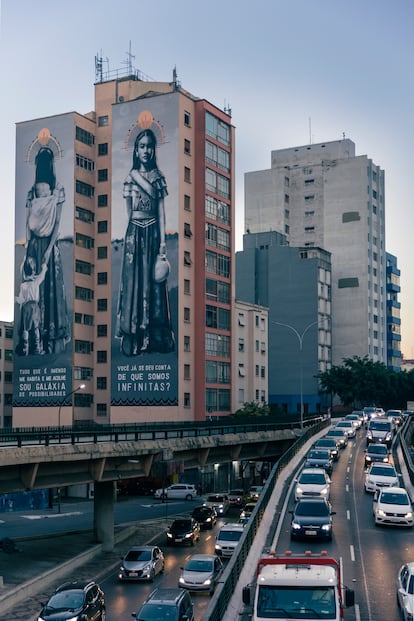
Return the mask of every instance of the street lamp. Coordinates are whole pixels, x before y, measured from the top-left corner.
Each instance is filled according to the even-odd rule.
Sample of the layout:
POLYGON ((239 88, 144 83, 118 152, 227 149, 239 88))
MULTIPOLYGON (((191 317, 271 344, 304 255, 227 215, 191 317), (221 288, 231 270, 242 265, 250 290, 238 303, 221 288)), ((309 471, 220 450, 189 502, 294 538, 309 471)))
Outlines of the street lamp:
POLYGON ((315 325, 318 325, 319 321, 317 320, 312 322, 307 325, 300 334, 292 325, 271 320, 269 321, 274 324, 290 329, 294 333, 298 339, 299 343, 299 350, 300 354, 299 358, 300 374, 300 427, 302 431, 303 429, 304 408, 303 397, 303 339, 308 330, 315 325))
POLYGON ((78 391, 84 389, 86 385, 82 383, 73 390, 66 394, 59 406, 58 413, 58 426, 60 429, 61 423, 61 412, 62 406, 66 404, 65 403, 66 399, 71 396, 78 391))

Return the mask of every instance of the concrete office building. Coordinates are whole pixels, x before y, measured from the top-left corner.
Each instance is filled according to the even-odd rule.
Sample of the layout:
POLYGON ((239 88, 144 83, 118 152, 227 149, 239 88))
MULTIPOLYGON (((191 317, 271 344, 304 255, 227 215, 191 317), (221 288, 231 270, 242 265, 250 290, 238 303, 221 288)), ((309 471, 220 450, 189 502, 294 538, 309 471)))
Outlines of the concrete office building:
POLYGON ((356 156, 354 143, 348 139, 271 151, 271 169, 245 173, 245 230, 254 233, 275 230, 285 234, 290 247, 322 248, 332 254, 332 363, 338 365, 347 357, 368 355, 371 360, 387 363, 386 300, 385 206, 384 201, 384 171, 365 155, 356 156))
POLYGON ((172 82, 153 82, 130 66, 122 72, 105 73, 103 60, 96 58, 95 109, 85 114, 70 112, 16 124, 16 254, 15 369, 13 404, 13 425, 69 425, 82 422, 113 423, 204 420, 208 412, 220 417, 231 413, 232 395, 231 379, 234 288, 234 131, 230 113, 182 89, 174 69, 172 82))
POLYGON ((316 247, 291 247, 286 244, 286 237, 278 232, 267 232, 244 234, 243 239, 243 250, 236 254, 236 298, 268 307, 268 405, 278 405, 288 412, 312 413, 325 410, 328 406, 325 395, 320 395, 317 374, 331 368, 331 253, 316 247))
POLYGON ((387 364, 388 368, 397 371, 401 370, 401 363, 402 359, 401 350, 401 326, 400 311, 401 305, 398 299, 398 295, 400 291, 400 271, 398 268, 397 257, 389 253, 386 253, 386 283, 387 305, 387 364))

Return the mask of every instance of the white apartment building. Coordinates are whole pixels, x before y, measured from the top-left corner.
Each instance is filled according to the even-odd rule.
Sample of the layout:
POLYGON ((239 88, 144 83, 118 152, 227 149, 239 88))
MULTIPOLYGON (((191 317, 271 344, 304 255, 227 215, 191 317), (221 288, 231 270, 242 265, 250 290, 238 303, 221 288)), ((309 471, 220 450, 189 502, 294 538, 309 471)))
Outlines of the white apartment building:
POLYGON ((234 363, 233 368, 233 397, 232 412, 242 409, 244 404, 254 402, 260 405, 268 404, 268 309, 258 305, 236 300, 235 304, 234 325, 234 336, 233 345, 235 349, 233 356, 234 363))
POLYGON ((385 231, 384 171, 365 155, 355 155, 355 143, 348 139, 271 151, 271 169, 245 173, 245 232, 256 233, 272 230, 284 233, 290 246, 323 248, 332 254, 332 364, 342 364, 343 358, 368 355, 371 360, 387 363, 386 324, 386 266, 385 231))

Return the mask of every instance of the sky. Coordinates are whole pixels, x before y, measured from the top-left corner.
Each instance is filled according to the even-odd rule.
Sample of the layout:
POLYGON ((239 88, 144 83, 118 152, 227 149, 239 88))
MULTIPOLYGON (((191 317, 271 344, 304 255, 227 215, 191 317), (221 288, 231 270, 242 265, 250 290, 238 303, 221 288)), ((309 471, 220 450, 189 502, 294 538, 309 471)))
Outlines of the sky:
POLYGON ((204 98, 220 108, 230 108, 236 132, 236 249, 241 251, 244 228, 244 173, 271 168, 271 150, 341 139, 344 135, 356 144, 356 155, 366 155, 385 171, 386 250, 397 256, 401 277, 402 352, 405 358, 414 358, 414 261, 411 255, 414 222, 411 187, 414 98, 413 64, 414 60, 414 3, 410 0, 239 0, 203 2, 199 0, 88 0, 0 0, 0 54, 3 85, 0 101, 0 202, 2 214, 0 233, 0 320, 13 321, 14 299, 15 123, 73 111, 85 114, 94 109, 95 56, 103 57, 105 70, 126 69, 130 51, 132 65, 154 81, 172 81, 174 66, 182 87, 196 96, 204 98))

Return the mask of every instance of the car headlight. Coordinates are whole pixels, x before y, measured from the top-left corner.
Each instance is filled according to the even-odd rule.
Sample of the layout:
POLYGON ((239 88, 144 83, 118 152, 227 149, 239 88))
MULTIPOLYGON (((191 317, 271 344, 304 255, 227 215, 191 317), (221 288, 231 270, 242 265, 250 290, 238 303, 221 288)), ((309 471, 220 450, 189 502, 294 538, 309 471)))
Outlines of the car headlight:
POLYGON ((411 520, 413 516, 412 512, 407 512, 404 517, 408 520, 411 520))
POLYGON ((220 551, 222 550, 222 548, 221 544, 216 543, 215 546, 215 550, 220 551))
POLYGON ((151 564, 149 563, 143 567, 142 571, 145 573, 150 572, 151 570, 151 564))
POLYGON ((372 460, 372 458, 371 457, 367 455, 365 459, 367 463, 368 462, 371 462, 372 460))
POLYGON ((370 431, 367 432, 367 437, 368 439, 372 439, 372 432, 370 431))
POLYGON ((77 615, 73 617, 67 619, 66 621, 79 621, 79 616, 77 615))
POLYGON ((381 509, 377 509, 377 511, 376 512, 378 517, 385 518, 386 516, 386 512, 381 509))
POLYGON ((327 495, 329 490, 328 490, 327 486, 326 488, 323 488, 320 492, 321 495, 327 495))
POLYGON ((387 441, 391 440, 392 436, 391 433, 389 433, 386 435, 386 439, 387 441))
POLYGON ((211 517, 208 517, 206 520, 207 524, 209 522, 211 522, 211 517))
POLYGON ((173 537, 172 533, 168 532, 167 535, 168 538, 173 538, 173 537))
POLYGON ((185 584, 185 582, 184 578, 180 576, 179 580, 179 584, 185 584))
POLYGON ((296 489, 296 493, 297 495, 301 495, 303 494, 303 490, 302 488, 298 486, 296 489))
POLYGON ((291 526, 293 530, 298 530, 302 527, 301 526, 300 524, 296 522, 292 522, 291 526))
POLYGON ((210 586, 212 584, 212 580, 213 579, 210 578, 206 579, 203 583, 203 585, 208 586, 210 586))
POLYGON ((328 531, 331 530, 331 524, 324 524, 321 529, 324 531, 328 531))
POLYGON ((192 533, 187 533, 186 535, 185 533, 185 538, 190 538, 192 535, 192 533))

